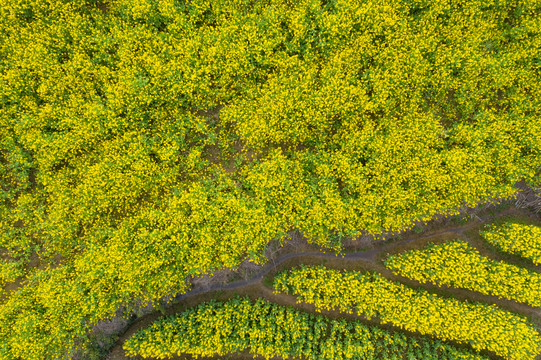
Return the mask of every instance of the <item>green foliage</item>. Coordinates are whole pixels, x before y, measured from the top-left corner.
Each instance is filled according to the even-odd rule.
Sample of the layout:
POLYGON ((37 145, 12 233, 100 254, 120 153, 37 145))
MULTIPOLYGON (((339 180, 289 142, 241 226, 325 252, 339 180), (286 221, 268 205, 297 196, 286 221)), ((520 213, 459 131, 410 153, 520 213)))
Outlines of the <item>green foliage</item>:
POLYGON ((541 228, 533 225, 527 225, 509 222, 499 225, 487 225, 484 230, 480 232, 486 241, 504 251, 512 254, 516 254, 528 259, 532 260, 534 264, 541 265, 541 228))
POLYGON ((124 348, 129 356, 164 359, 174 355, 188 354, 196 356, 221 356, 249 349, 251 354, 262 356, 268 359, 275 356, 314 359, 342 359, 361 358, 366 360, 387 358, 400 359, 404 356, 414 356, 417 349, 422 349, 425 355, 422 359, 476 360, 487 359, 484 356, 437 341, 424 338, 412 338, 400 333, 390 332, 374 327, 370 327, 358 322, 339 320, 330 320, 322 316, 316 316, 288 307, 282 307, 259 299, 254 303, 246 298, 235 298, 224 303, 213 301, 201 304, 182 313, 155 321, 150 327, 139 330, 124 343, 124 348))
POLYGON ((331 1, 173 0, 114 0, 104 3, 93 0, 4 0, 0 9, 0 249, 3 256, 2 281, 24 278, 20 291, 9 292, 0 307, 0 358, 56 359, 86 346, 85 334, 97 321, 110 318, 118 307, 186 291, 186 279, 225 267, 236 267, 246 256, 261 262, 263 248, 272 239, 280 239, 294 226, 315 243, 337 250, 341 239, 364 231, 370 234, 412 228, 414 220, 427 220, 439 212, 456 214, 458 206, 478 204, 495 196, 513 196, 515 182, 523 178, 531 185, 539 184, 541 126, 539 118, 539 21, 537 2, 485 1, 457 2, 395 0, 384 3, 342 0, 331 1), (227 154, 239 152, 245 161, 228 170, 223 155, 210 156, 215 146, 227 154), (30 266, 32 255, 52 268, 30 266), (219 109, 219 119, 203 114, 219 109), (49 300, 48 290, 62 300, 49 300))
POLYGON ((364 273, 355 271, 343 272, 327 269, 323 266, 302 266, 278 274, 275 278, 274 289, 298 296, 298 301, 316 305, 316 309, 337 310, 363 315, 368 318, 377 317, 383 323, 389 323, 404 329, 426 335, 431 335, 443 340, 451 340, 461 343, 467 343, 477 350, 488 350, 509 360, 535 359, 538 354, 538 349, 541 344, 541 337, 536 327, 524 317, 488 304, 463 302, 452 298, 445 298, 423 290, 415 290, 400 283, 389 280, 377 273, 364 273))
POLYGON ((501 261, 494 261, 481 255, 465 241, 455 241, 437 245, 432 244, 424 249, 411 251, 401 254, 388 257, 385 261, 385 266, 395 273, 418 281, 422 283, 431 282, 440 285, 463 288, 520 302, 526 303, 532 306, 541 306, 541 274, 501 261))

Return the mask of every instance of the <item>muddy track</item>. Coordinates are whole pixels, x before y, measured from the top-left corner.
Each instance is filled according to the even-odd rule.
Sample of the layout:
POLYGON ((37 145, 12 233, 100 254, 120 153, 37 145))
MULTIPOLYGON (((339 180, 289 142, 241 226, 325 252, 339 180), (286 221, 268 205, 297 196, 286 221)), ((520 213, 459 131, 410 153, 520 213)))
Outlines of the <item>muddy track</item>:
MULTIPOLYGON (((216 285, 206 288, 193 290, 177 296, 172 301, 178 302, 190 297, 196 296, 207 292, 231 290, 255 284, 261 282, 263 278, 280 265, 288 260, 298 258, 340 259, 346 259, 363 260, 371 262, 375 262, 377 256, 384 252, 389 250, 398 244, 388 244, 388 245, 377 249, 348 253, 342 256, 330 253, 318 252, 307 252, 291 253, 283 255, 272 261, 263 267, 263 269, 249 279, 236 281, 225 285, 216 285)), ((454 228, 447 229, 438 233, 433 233, 400 242, 400 245, 402 245, 425 238, 433 237, 445 233, 455 233, 463 236, 463 226, 454 228)))
MULTIPOLYGON (((329 262, 332 267, 339 267, 346 264, 350 267, 361 266, 381 273, 392 280, 397 280, 407 285, 426 289, 443 295, 451 296, 461 299, 471 299, 494 303, 506 309, 524 314, 531 318, 541 319, 539 309, 524 304, 520 304, 465 290, 449 288, 441 288, 428 284, 419 284, 414 281, 393 274, 382 265, 381 260, 386 254, 411 245, 416 246, 432 239, 447 239, 456 238, 469 239, 468 232, 476 231, 484 223, 490 222, 494 218, 489 216, 461 226, 447 227, 387 243, 384 242, 376 248, 368 250, 351 252, 340 255, 318 251, 303 251, 283 254, 272 260, 247 279, 240 280, 224 284, 214 284, 210 286, 197 288, 173 298, 170 304, 162 312, 156 311, 132 320, 121 333, 115 344, 106 357, 107 360, 114 360, 127 359, 121 345, 136 331, 149 325, 160 317, 180 312, 199 303, 224 294, 226 298, 238 293, 255 297, 262 297, 269 301, 277 302, 283 305, 291 305, 306 311, 315 312, 312 307, 296 303, 293 297, 282 294, 276 295, 264 283, 264 278, 275 273, 281 268, 303 263, 318 263, 329 262)), ((518 209, 514 208, 499 214, 496 218, 516 213, 518 209)), ((247 353, 234 358, 242 359, 253 358, 247 353)), ((341 315, 337 312, 328 312, 332 317, 341 315)), ((527 216, 525 211, 519 210, 521 214, 527 216)))

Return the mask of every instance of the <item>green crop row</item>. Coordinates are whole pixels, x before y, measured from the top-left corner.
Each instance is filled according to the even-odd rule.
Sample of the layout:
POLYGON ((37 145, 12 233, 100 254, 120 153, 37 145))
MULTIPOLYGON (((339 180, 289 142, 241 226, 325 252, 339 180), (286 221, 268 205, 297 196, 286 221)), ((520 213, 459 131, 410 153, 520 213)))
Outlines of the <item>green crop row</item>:
POLYGON ((124 348, 129 356, 139 355, 145 358, 155 358, 164 359, 172 355, 189 354, 197 356, 218 356, 250 349, 250 354, 263 356, 267 359, 275 356, 296 358, 338 360, 343 359, 386 360, 413 359, 436 360, 487 360, 484 356, 440 342, 428 339, 408 337, 402 334, 364 325, 359 322, 340 320, 331 320, 319 315, 313 315, 288 307, 284 307, 258 299, 255 303, 245 298, 235 298, 224 303, 213 301, 201 304, 182 313, 156 321, 149 327, 140 330, 125 342, 124 348))
POLYGON ((299 300, 314 305, 319 309, 337 309, 351 313, 354 311, 369 318, 376 316, 384 323, 388 323, 410 331, 432 335, 443 340, 451 340, 470 344, 474 349, 491 351, 509 360, 520 360, 533 359, 538 355, 541 338, 536 328, 523 317, 501 309, 493 305, 462 302, 455 299, 442 297, 423 290, 415 290, 397 282, 391 281, 378 274, 353 271, 343 272, 327 269, 322 266, 315 267, 304 266, 282 272, 275 277, 274 286, 275 290, 298 296, 299 300))

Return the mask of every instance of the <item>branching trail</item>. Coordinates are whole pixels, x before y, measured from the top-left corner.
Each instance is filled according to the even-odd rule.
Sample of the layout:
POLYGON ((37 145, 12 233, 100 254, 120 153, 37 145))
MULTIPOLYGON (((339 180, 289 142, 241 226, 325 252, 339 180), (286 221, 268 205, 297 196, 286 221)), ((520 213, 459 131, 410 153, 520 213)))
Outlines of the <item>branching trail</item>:
MULTIPOLYGON (((393 280, 397 280, 411 286, 422 288, 459 299, 473 299, 479 301, 494 303, 509 310, 522 313, 531 318, 541 319, 539 309, 490 296, 484 295, 466 290, 442 287, 428 284, 420 284, 416 282, 393 274, 382 265, 381 258, 387 253, 412 243, 421 243, 426 240, 448 238, 459 238, 468 239, 467 232, 475 231, 491 217, 483 219, 479 218, 480 222, 475 222, 455 227, 446 227, 442 229, 381 245, 374 249, 347 253, 340 255, 318 251, 306 251, 287 253, 267 262, 261 269, 247 279, 240 280, 225 284, 215 284, 195 289, 175 297, 163 313, 158 311, 140 317, 127 326, 105 359, 110 360, 127 359, 121 345, 136 331, 147 326, 165 314, 170 315, 183 311, 187 307, 191 307, 215 297, 224 296, 231 296, 235 293, 256 297, 262 297, 266 300, 294 306, 314 313, 313 307, 302 304, 297 304, 292 296, 273 293, 264 283, 263 279, 285 265, 308 263, 326 263, 336 267, 347 264, 354 267, 359 266, 376 271, 393 280)), ((516 208, 509 211, 505 211, 498 216, 503 216, 518 212, 516 208)), ((326 313, 332 317, 340 316, 337 311, 335 315, 332 311, 326 313)), ((241 354, 238 358, 245 358, 241 354)))
MULTIPOLYGON (((196 296, 207 292, 231 290, 240 288, 258 283, 270 272, 275 269, 280 265, 288 260, 298 258, 341 259, 346 259, 363 260, 371 262, 375 262, 376 257, 382 253, 389 250, 398 244, 390 244, 380 248, 344 254, 343 256, 330 253, 318 252, 304 252, 284 254, 275 260, 268 263, 256 274, 246 280, 241 280, 223 285, 218 284, 207 288, 193 290, 174 298, 174 302, 178 302, 190 297, 196 296)), ((452 232, 461 235, 463 234, 463 227, 449 228, 439 233, 428 234, 417 238, 405 240, 399 243, 402 245, 425 238, 434 237, 440 234, 452 232)))

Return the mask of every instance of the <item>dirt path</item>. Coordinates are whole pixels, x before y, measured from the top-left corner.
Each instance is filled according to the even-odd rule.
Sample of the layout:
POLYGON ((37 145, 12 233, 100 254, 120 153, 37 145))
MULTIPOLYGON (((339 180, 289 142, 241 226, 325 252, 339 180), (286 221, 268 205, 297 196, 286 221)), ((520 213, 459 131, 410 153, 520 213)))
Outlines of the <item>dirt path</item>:
MULTIPOLYGON (((540 223, 528 210, 511 207, 495 215, 481 214, 474 220, 460 226, 448 226, 422 234, 412 234, 397 240, 381 244, 375 248, 346 253, 341 256, 335 254, 315 251, 303 251, 283 254, 270 261, 247 279, 240 280, 225 284, 216 284, 196 289, 175 297, 170 305, 165 309, 165 315, 175 314, 209 299, 226 300, 237 295, 246 296, 255 299, 261 297, 269 301, 283 305, 287 305, 313 313, 317 313, 312 305, 296 302, 296 297, 284 294, 274 294, 267 284, 278 271, 301 264, 322 264, 331 268, 354 270, 369 270, 376 271, 389 278, 417 288, 423 288, 446 297, 452 297, 463 300, 493 303, 507 310, 524 314, 534 323, 541 326, 541 316, 540 309, 506 300, 466 290, 423 284, 395 275, 383 266, 382 260, 390 253, 423 247, 430 242, 439 242, 461 238, 476 243, 480 241, 474 237, 484 224, 500 219, 519 219, 523 221, 540 223)), ((149 325, 164 314, 157 311, 136 319, 122 334, 106 358, 112 360, 127 359, 122 348, 123 343, 136 331, 149 325)), ((381 326, 376 320, 368 321, 353 315, 345 315, 335 311, 322 311, 321 313, 332 318, 346 317, 381 326)), ((254 358, 247 352, 234 355, 235 359, 254 358)), ((526 264, 528 268, 538 272, 541 268, 526 264)), ((483 254, 489 256, 493 255, 485 248, 483 254)), ((398 330, 391 326, 382 326, 392 330, 398 330)), ((521 261, 511 258, 511 262, 521 261)), ((190 358, 188 355, 181 358, 190 358)))

